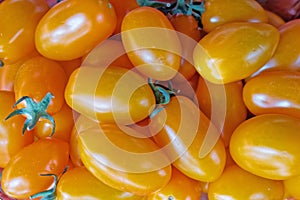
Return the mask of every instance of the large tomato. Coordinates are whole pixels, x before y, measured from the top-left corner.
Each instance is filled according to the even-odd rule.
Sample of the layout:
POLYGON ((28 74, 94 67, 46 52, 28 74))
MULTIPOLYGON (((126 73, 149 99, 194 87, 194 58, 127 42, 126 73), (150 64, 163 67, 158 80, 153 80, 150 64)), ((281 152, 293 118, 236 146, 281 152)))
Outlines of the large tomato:
POLYGON ((227 23, 217 28, 210 32, 200 40, 198 44, 195 48, 193 57, 196 69, 205 79, 211 82, 219 84, 224 83, 222 84, 241 80, 249 76, 263 66, 271 57, 275 52, 279 39, 279 32, 275 27, 269 24, 248 22, 234 22, 230 23, 227 23))
POLYGON ((34 40, 35 30, 37 25, 39 21, 45 13, 49 10, 49 6, 45 0, 7 0, 0 4, 0 36, 0 60, 6 64, 11 64, 18 61, 22 59, 31 53, 35 50, 34 40))
POLYGON ((157 80, 168 80, 175 76, 180 66, 181 54, 181 46, 180 41, 174 28, 166 16, 160 11, 151 7, 143 6, 132 10, 125 16, 122 22, 121 31, 122 40, 126 51, 130 60, 137 68, 140 71, 147 76, 157 80))
POLYGON ((73 72, 65 89, 65 98, 68 105, 76 111, 91 118, 95 119, 104 123, 109 123, 116 122, 120 124, 130 124, 141 120, 147 117, 152 111, 155 105, 155 97, 148 83, 138 74, 125 68, 113 66, 106 68, 85 67, 83 66, 73 72))
POLYGON ((39 52, 46 57, 56 60, 72 60, 83 56, 86 54, 100 42, 109 37, 114 31, 116 24, 116 14, 111 4, 106 0, 91 0, 87 1, 75 0, 70 0, 66 1, 62 1, 53 6, 43 17, 40 21, 36 29, 35 40, 36 47, 39 52))
POLYGON ((259 115, 242 122, 235 130, 232 135, 230 143, 230 152, 233 159, 240 167, 256 175, 266 178, 277 180, 283 180, 300 175, 300 153, 298 149, 300 142, 300 135, 299 131, 300 125, 300 119, 281 114, 262 114, 264 115, 259 115))

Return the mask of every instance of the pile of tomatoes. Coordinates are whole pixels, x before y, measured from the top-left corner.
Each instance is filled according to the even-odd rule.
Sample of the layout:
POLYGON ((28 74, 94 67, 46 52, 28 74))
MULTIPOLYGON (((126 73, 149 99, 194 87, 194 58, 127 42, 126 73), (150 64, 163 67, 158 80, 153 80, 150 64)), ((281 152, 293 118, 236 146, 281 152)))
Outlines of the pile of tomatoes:
POLYGON ((65 0, 61 1, 31 0, 4 0, 0 5, 0 137, 1 199, 114 199, 181 200, 260 199, 289 200, 300 199, 300 132, 300 38, 300 19, 283 19, 278 13, 268 10, 255 0, 158 1, 142 0, 65 0))

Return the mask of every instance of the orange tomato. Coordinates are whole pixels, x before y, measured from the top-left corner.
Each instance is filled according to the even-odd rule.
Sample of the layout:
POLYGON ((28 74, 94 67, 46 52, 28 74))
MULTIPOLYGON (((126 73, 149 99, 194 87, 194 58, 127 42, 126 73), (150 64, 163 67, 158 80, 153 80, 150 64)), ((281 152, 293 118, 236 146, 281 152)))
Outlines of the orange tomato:
POLYGON ((179 69, 181 57, 181 46, 180 41, 171 23, 165 15, 160 11, 154 8, 146 6, 142 6, 132 10, 123 18, 121 29, 121 36, 124 47, 130 60, 137 69, 143 74, 154 79, 163 81, 168 80, 174 77, 179 69))
POLYGON ((115 28, 117 19, 113 6, 106 0, 100 0, 102 1, 94 0, 85 1, 77 0, 69 0, 67 1, 62 1, 56 4, 42 17, 36 29, 35 42, 36 47, 39 53, 48 58, 56 60, 72 60, 83 56, 93 49, 97 44, 110 36, 113 32, 115 28))

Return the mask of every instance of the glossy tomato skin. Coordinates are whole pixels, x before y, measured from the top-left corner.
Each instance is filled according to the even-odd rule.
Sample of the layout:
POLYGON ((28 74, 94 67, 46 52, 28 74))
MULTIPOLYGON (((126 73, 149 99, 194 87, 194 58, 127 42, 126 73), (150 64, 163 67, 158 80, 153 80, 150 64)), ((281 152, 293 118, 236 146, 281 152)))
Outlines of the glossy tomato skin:
POLYGON ((177 97, 172 97, 171 102, 161 111, 152 118, 152 122, 150 126, 154 140, 161 148, 164 148, 170 160, 172 160, 172 165, 184 174, 189 177, 199 181, 208 182, 216 180, 222 173, 225 166, 226 156, 224 144, 220 138, 219 139, 220 134, 216 127, 211 122, 197 107, 191 100, 183 96, 175 96, 177 97), (203 147, 206 134, 214 135, 216 140, 210 147, 209 151, 205 153, 201 152, 203 147))
POLYGON ((248 81, 245 85, 243 89, 243 98, 246 105, 250 112, 256 115, 263 114, 271 113, 275 113, 284 114, 300 118, 300 114, 299 109, 300 105, 300 101, 298 97, 299 92, 300 76, 300 72, 284 71, 266 71, 254 77, 248 81))
POLYGON ((190 178, 183 174, 178 170, 174 167, 172 169, 172 177, 168 184, 160 190, 151 194, 147 196, 147 200, 163 200, 170 199, 191 200, 199 200, 202 192, 200 182, 190 178))
POLYGON ((257 74, 262 71, 267 70, 288 70, 297 71, 299 70, 300 62, 300 41, 294 38, 298 38, 298 36, 300 29, 300 19, 294 19, 282 25, 278 28, 280 33, 280 39, 276 50, 273 56, 262 67, 256 74, 257 74))
MULTIPOLYGON (((51 114, 58 112, 62 108, 64 101, 64 91, 67 80, 66 74, 60 64, 55 61, 46 58, 42 56, 36 56, 27 60, 21 65, 16 74, 14 82, 14 89, 16 101, 24 96, 28 96, 37 102, 41 101, 44 96, 50 91, 55 97, 51 100, 47 111, 51 114)), ((25 103, 22 102, 16 106, 20 108, 24 107, 25 103)))
POLYGON ((4 91, 0 91, 0 98, 2 103, 0 105, 0 162, 0 168, 4 168, 12 157, 20 151, 24 147, 30 144, 34 141, 34 135, 31 133, 26 131, 23 136, 20 127, 22 127, 25 120, 22 116, 17 116, 9 120, 4 120, 12 110, 12 107, 15 102, 14 92, 4 91))
POLYGON ((165 15, 160 11, 158 9, 146 6, 142 6, 132 10, 125 16, 122 22, 121 31, 122 42, 130 60, 137 69, 145 75, 154 79, 163 81, 168 80, 175 76, 179 68, 180 64, 181 46, 180 41, 171 23, 165 15))
POLYGON ((299 199, 300 197, 299 184, 300 186, 300 176, 295 176, 297 177, 293 177, 283 181, 285 192, 285 197, 288 198, 295 199, 299 199))
POLYGON ((1 185, 4 193, 13 198, 22 199, 28 198, 32 195, 45 190, 49 188, 53 182, 53 177, 47 177, 39 175, 41 174, 54 174, 58 176, 62 173, 68 162, 69 158, 69 148, 68 143, 64 142, 64 141, 52 138, 44 138, 46 139, 41 139, 25 147, 20 151, 10 160, 8 164, 3 171, 2 176, 1 185))
POLYGON ((198 102, 200 110, 213 121, 216 127, 220 130, 222 139, 223 139, 225 146, 228 146, 230 141, 231 136, 235 128, 242 122, 246 119, 247 115, 247 109, 243 100, 243 85, 242 81, 238 81, 229 83, 223 85, 219 84, 214 84, 208 81, 205 81, 201 76, 198 81, 196 92, 196 101, 198 102), (222 115, 222 110, 225 115, 222 115))
POLYGON ((202 16, 201 21, 202 19, 203 28, 206 32, 210 32, 215 28, 223 24, 231 22, 261 22, 265 23, 269 21, 266 13, 264 9, 257 1, 253 0, 237 0, 233 1, 227 0, 228 1, 218 0, 206 0, 204 6, 205 6, 205 10, 202 16))
POLYGON ((171 180, 171 166, 166 156, 150 138, 138 137, 139 133, 132 129, 126 129, 126 131, 121 128, 116 124, 98 124, 95 121, 93 127, 79 132, 78 144, 81 160, 89 171, 100 180, 111 187, 120 190, 125 191, 139 195, 147 195, 164 187, 171 180), (154 151, 159 153, 151 157, 151 161, 146 157, 154 151))
POLYGON ((106 185, 94 176, 84 167, 76 167, 69 170, 61 176, 58 183, 56 192, 57 200, 62 200, 85 199, 98 199, 100 200, 111 199, 138 200, 142 200, 143 197, 134 195, 130 193, 114 189, 106 185))
POLYGON ((300 155, 298 149, 300 138, 299 130, 300 126, 300 119, 281 114, 263 114, 251 118, 245 121, 238 126, 233 133, 230 143, 230 152, 233 159, 240 167, 256 175, 266 178, 277 180, 283 180, 300 175, 299 167, 300 161, 300 155))
POLYGON ((268 61, 275 52, 279 39, 279 32, 275 27, 269 24, 262 23, 240 22, 231 22, 218 27, 203 37, 195 48, 193 56, 197 71, 207 80, 214 83, 221 84, 242 80, 258 70, 268 61))
POLYGON ((146 81, 138 74, 125 68, 113 66, 106 68, 85 67, 85 66, 74 71, 69 80, 65 90, 65 98, 68 105, 76 111, 89 117, 104 123, 108 123, 131 124, 147 117, 153 110, 155 103, 155 98, 151 88, 146 81))
POLYGON ((40 21, 36 29, 35 39, 36 49, 44 56, 56 60, 72 60, 83 56, 99 43, 110 36, 114 30, 116 25, 116 15, 114 10, 110 3, 106 0, 97 1, 97 0, 86 1, 74 0, 60 2, 53 6, 43 17, 40 21))
POLYGON ((7 0, 1 4, 0 9, 0 28, 1 26, 0 35, 0 60, 4 62, 4 64, 12 64, 22 59, 34 51, 35 49, 34 41, 35 29, 39 21, 45 13, 49 10, 49 6, 45 0, 7 0))
POLYGON ((244 170, 236 165, 233 165, 226 167, 224 171, 219 179, 209 184, 208 192, 208 196, 209 200, 217 200, 223 197, 234 200, 245 199, 262 200, 267 199, 282 200, 283 198, 284 190, 282 181, 277 181, 264 178, 258 176, 250 173, 244 170), (243 185, 243 189, 237 189, 242 185, 243 185))

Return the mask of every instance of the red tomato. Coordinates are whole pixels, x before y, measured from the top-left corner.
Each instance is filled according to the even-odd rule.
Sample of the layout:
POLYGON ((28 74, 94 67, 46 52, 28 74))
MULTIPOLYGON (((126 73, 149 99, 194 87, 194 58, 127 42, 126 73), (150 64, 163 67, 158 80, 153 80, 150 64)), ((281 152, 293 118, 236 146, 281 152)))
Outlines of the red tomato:
POLYGON ((32 143, 34 139, 33 134, 27 132, 22 136, 21 132, 20 127, 22 127, 25 119, 21 116, 17 116, 10 120, 3 120, 11 111, 12 107, 15 102, 14 92, 0 91, 0 97, 1 101, 0 106, 0 159, 0 168, 4 168, 12 157, 20 151, 24 147, 32 143))
POLYGON ((166 153, 174 166, 180 171, 187 176, 194 179, 205 182, 215 181, 222 173, 225 166, 226 155, 223 142, 219 138, 220 134, 216 127, 211 122, 197 107, 191 100, 183 96, 176 96, 171 98, 171 101, 159 112, 152 118, 152 122, 150 126, 154 140, 166 153), (205 140, 206 135, 212 136, 209 141, 205 140))
POLYGON ((202 15, 202 22, 204 31, 209 32, 215 28, 221 25, 231 22, 262 22, 266 23, 268 20, 267 14, 261 5, 257 1, 253 0, 236 0, 232 1, 230 0, 226 1, 222 0, 206 0, 204 6, 205 4, 205 10, 202 15))
POLYGON ((0 4, 0 28, 1 26, 0 35, 0 60, 4 62, 4 64, 11 64, 16 62, 24 58, 30 54, 35 50, 34 40, 35 30, 37 25, 39 21, 45 13, 49 10, 49 6, 45 0, 6 0, 0 4))
POLYGON ((66 166, 68 162, 69 158, 69 148, 68 143, 64 142, 64 141, 52 138, 44 138, 46 139, 41 139, 25 147, 20 151, 10 160, 8 164, 4 169, 2 175, 1 185, 4 192, 9 196, 13 198, 22 199, 28 198, 32 195, 37 193, 48 189, 52 185, 53 181, 53 177, 41 176, 41 174, 54 174, 57 176, 61 174, 66 166))
POLYGON ((219 84, 224 84, 241 80, 249 76, 263 66, 271 57, 275 52, 279 39, 279 32, 275 27, 269 24, 262 23, 240 22, 233 22, 222 25, 210 32, 201 39, 195 48, 193 57, 197 71, 203 76, 203 78, 211 82, 219 84))
POLYGON ((256 115, 262 114, 273 113, 285 114, 296 117, 300 118, 300 100, 298 97, 299 92, 300 76, 300 72, 282 71, 266 71, 256 76, 248 81, 245 85, 243 89, 243 98, 246 105, 250 112, 256 115))
POLYGON ((180 41, 172 25, 166 16, 160 11, 154 8, 146 6, 143 6, 130 11, 123 19, 121 29, 122 42, 130 60, 137 69, 145 75, 156 80, 168 80, 175 76, 180 66, 181 54, 181 46, 180 41))
POLYGON ((230 142, 230 152, 233 159, 239 166, 249 172, 262 177, 277 180, 283 180, 300 175, 300 153, 298 149, 300 142, 300 134, 298 130, 300 129, 300 119, 281 114, 263 114, 249 119, 241 123, 235 130, 232 135, 230 142))
POLYGON ((79 0, 69 0, 56 3, 43 17, 40 21, 36 29, 35 39, 36 49, 44 56, 56 60, 72 60, 83 56, 86 54, 100 42, 109 37, 114 31, 116 24, 116 14, 111 4, 106 0, 100 0, 102 1, 94 0, 85 1, 79 0))
POLYGON ((224 199, 224 198, 233 200, 250 199, 256 200, 271 199, 283 199, 284 190, 282 182, 280 181, 271 180, 257 176, 246 171, 242 169, 236 165, 233 165, 226 167, 224 171, 219 179, 209 184, 208 191, 208 196, 209 200, 215 200, 224 199), (243 188, 237 189, 243 184, 243 188))

